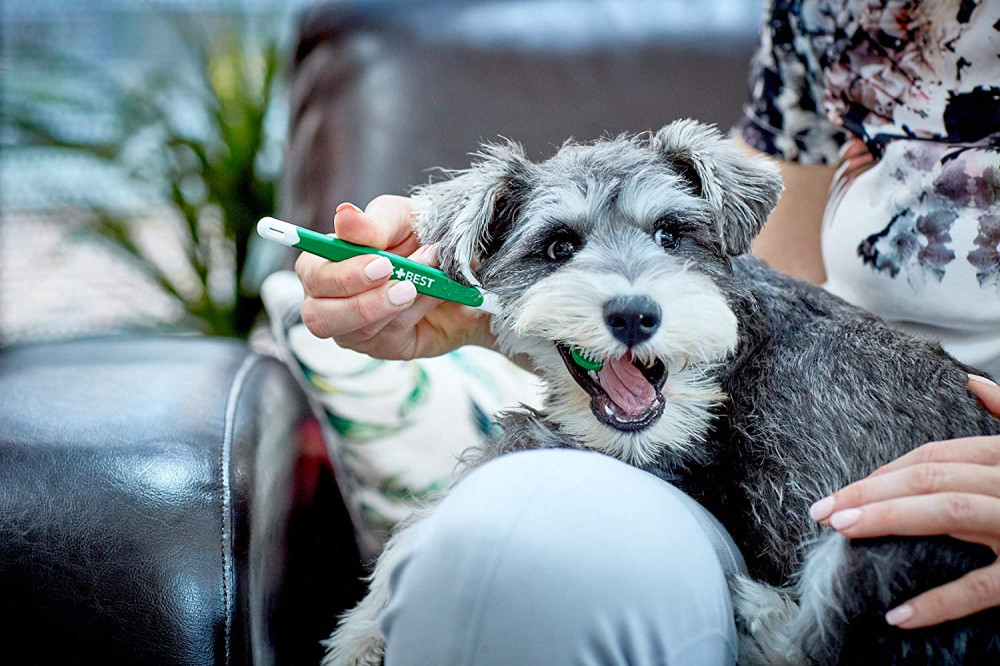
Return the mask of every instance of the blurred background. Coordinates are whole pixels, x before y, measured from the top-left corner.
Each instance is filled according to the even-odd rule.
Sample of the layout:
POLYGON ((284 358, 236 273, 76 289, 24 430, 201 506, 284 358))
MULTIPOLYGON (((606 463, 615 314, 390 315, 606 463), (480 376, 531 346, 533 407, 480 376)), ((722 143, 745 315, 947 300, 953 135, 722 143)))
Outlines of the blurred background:
POLYGON ((0 171, 0 340, 10 343, 144 328, 246 338, 260 315, 260 280, 289 260, 281 248, 256 241, 252 228, 259 217, 276 213, 323 230, 340 198, 363 204, 380 191, 398 192, 427 178, 428 166, 463 167, 476 142, 502 133, 527 144, 533 157, 541 157, 570 135, 586 140, 607 132, 646 130, 687 115, 728 127, 737 119, 761 13, 761 0, 492 0, 281 2, 268 0, 8 0, 2 3, 0 171), (319 105, 323 122, 308 122, 319 105))

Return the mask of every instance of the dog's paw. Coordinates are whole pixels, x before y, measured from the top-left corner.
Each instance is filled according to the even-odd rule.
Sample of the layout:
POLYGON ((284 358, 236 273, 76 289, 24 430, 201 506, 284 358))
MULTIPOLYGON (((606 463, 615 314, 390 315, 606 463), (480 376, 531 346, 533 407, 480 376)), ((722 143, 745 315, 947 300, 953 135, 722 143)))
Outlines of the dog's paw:
POLYGON ((363 627, 348 622, 340 627, 324 644, 328 651, 322 662, 322 666, 382 666, 385 644, 384 638, 375 625, 363 627))

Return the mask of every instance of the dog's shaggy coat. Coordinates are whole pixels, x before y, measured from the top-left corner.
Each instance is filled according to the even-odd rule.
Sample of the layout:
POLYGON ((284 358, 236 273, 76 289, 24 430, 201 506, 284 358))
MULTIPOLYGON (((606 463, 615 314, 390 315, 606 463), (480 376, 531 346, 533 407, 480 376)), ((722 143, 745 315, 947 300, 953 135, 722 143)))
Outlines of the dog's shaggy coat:
MULTIPOLYGON (((933 344, 910 337, 817 288, 781 275, 745 254, 782 190, 775 166, 763 158, 750 158, 710 127, 682 120, 653 134, 566 145, 545 163, 530 163, 516 144, 485 146, 472 168, 416 190, 421 241, 438 244, 442 267, 451 277, 496 293, 502 308, 491 324, 504 351, 529 356, 549 390, 543 411, 524 408, 501 415, 502 437, 465 455, 465 470, 508 452, 545 447, 587 448, 604 452, 666 479, 699 500, 726 526, 746 558, 750 576, 732 579, 742 664, 919 664, 1000 663, 1000 609, 924 629, 902 630, 886 624, 883 613, 908 598, 997 559, 989 548, 945 537, 847 540, 809 518, 810 504, 928 441, 1000 433, 1000 423, 967 388, 967 369, 933 344), (617 369, 631 363, 653 390, 636 399, 613 398, 603 375, 576 367, 569 353, 575 347, 617 369), (653 317, 643 336, 626 337, 607 308, 621 301, 648 303, 653 317)), ((375 620, 387 601, 387 575, 419 514, 398 529, 375 569, 369 596, 347 615, 331 639, 327 665, 379 664, 384 644, 375 620)))

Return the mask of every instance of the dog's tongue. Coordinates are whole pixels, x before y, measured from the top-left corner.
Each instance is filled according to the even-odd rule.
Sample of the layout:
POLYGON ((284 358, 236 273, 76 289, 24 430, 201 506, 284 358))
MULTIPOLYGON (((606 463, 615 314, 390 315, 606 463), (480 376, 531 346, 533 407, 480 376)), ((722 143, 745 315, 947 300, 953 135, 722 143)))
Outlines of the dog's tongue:
POLYGON ((614 403, 629 414, 636 414, 644 412, 652 406, 655 399, 655 390, 650 383, 633 363, 630 351, 625 356, 606 362, 598 374, 599 383, 614 403))

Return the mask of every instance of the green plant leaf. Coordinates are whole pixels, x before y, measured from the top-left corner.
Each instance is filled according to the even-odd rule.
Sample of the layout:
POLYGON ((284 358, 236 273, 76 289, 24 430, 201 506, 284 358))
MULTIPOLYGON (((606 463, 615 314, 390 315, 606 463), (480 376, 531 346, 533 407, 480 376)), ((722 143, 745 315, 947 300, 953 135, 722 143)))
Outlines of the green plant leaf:
POLYGON ((162 202, 182 224, 186 262, 200 283, 197 295, 181 291, 131 236, 135 221, 148 211, 124 211, 87 201, 87 192, 58 203, 89 217, 88 233, 112 245, 159 284, 210 334, 245 336, 260 310, 259 296, 243 291, 241 277, 247 262, 247 248, 258 218, 274 213, 277 174, 258 172, 259 157, 269 144, 265 121, 274 102, 283 60, 277 34, 254 34, 246 17, 238 13, 223 16, 220 31, 210 31, 198 16, 164 11, 151 5, 177 36, 192 64, 196 79, 176 63, 165 63, 128 82, 114 75, 108 67, 51 49, 37 48, 16 54, 36 76, 24 77, 2 109, 3 135, 14 137, 10 150, 35 149, 80 155, 114 167, 129 183, 162 194, 162 202), (233 293, 221 293, 209 287, 216 270, 204 229, 205 221, 218 213, 223 238, 233 254, 233 275, 220 283, 233 285, 233 293), (182 127, 172 109, 176 99, 192 101, 208 125, 198 130, 182 127), (95 120, 90 125, 104 129, 83 137, 68 132, 62 120, 67 113, 95 120))

